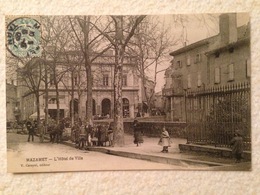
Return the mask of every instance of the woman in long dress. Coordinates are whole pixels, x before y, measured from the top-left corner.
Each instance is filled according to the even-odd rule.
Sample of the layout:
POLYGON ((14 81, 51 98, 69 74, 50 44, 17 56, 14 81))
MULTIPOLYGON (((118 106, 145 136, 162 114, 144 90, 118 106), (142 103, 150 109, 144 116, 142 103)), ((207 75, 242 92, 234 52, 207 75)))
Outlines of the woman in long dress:
POLYGON ((143 143, 142 131, 140 127, 139 122, 136 120, 135 119, 133 123, 134 135, 134 142, 137 146, 138 147, 140 143, 143 143))
POLYGON ((168 132, 164 126, 163 128, 160 139, 158 144, 162 146, 163 146, 163 150, 161 152, 169 153, 168 152, 168 147, 170 147, 170 137, 168 132))

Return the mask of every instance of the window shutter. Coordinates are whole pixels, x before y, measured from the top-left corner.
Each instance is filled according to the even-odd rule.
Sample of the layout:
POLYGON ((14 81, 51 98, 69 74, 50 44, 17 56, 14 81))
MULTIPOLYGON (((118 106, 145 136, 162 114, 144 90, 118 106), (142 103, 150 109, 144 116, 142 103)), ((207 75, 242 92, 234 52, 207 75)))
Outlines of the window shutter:
POLYGON ((234 79, 234 64, 230 64, 228 68, 229 70, 229 76, 228 80, 231 81, 235 80, 234 79))
POLYGON ((220 68, 215 68, 215 82, 216 84, 220 83, 220 68))
POLYGON ((186 61, 188 67, 189 65, 190 67, 191 63, 190 56, 188 54, 187 59, 187 63, 186 61))
POLYGON ((187 88, 191 88, 191 76, 190 73, 187 77, 187 88))
POLYGON ((201 74, 202 73, 198 72, 198 81, 197 86, 200 87, 202 83, 201 80, 201 74))

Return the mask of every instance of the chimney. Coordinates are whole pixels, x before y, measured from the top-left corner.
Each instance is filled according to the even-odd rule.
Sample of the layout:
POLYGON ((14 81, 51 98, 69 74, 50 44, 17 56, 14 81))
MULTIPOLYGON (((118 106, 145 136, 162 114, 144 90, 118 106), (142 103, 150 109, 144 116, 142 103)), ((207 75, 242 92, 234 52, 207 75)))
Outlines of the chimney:
POLYGON ((219 27, 221 42, 221 44, 225 44, 224 45, 232 43, 237 41, 237 26, 236 13, 230 13, 226 14, 221 14, 219 18, 219 27))

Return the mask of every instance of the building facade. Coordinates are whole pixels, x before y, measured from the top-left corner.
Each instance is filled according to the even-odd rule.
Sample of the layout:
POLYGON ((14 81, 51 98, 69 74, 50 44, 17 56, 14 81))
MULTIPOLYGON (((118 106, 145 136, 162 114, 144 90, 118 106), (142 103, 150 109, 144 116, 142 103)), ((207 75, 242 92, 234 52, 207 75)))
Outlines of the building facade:
MULTIPOLYGON (((85 119, 87 111, 87 82, 86 73, 82 64, 73 66, 73 63, 69 64, 60 62, 56 67, 57 75, 61 75, 58 83, 60 115, 62 117, 71 117, 73 110, 75 115, 81 119, 85 119), (71 70, 71 67, 75 67, 73 72, 67 70, 71 70), (72 105, 74 106, 72 110, 72 105)), ((114 111, 114 88, 113 84, 114 78, 114 59, 113 52, 109 51, 101 56, 97 57, 91 65, 92 77, 92 83, 93 113, 94 117, 99 116, 97 117, 109 118, 113 117, 114 111)), ((136 69, 136 62, 135 58, 126 56, 124 60, 123 73, 122 77, 123 103, 124 117, 134 117, 138 111, 138 106, 142 101, 139 95, 139 78, 136 69)), ((57 115, 57 97, 55 85, 53 81, 54 75, 49 69, 47 75, 48 85, 48 97, 46 97, 46 91, 45 82, 41 81, 39 89, 40 99, 39 97, 40 114, 44 118, 45 112, 44 113, 46 98, 48 103, 48 113, 50 117, 55 119, 57 115)), ((36 117, 37 106, 36 101, 36 97, 32 91, 21 82, 17 87, 22 120, 24 120, 34 116, 36 117)))
POLYGON ((250 82, 250 28, 249 24, 243 26, 237 27, 236 14, 222 14, 219 18, 219 27, 220 31, 218 35, 205 39, 179 49, 170 53, 173 58, 171 65, 165 72, 166 83, 163 91, 163 95, 166 99, 166 112, 168 120, 177 121, 186 121, 188 108, 187 107, 187 93, 194 91, 202 91, 214 87, 220 87, 237 83, 250 82))
POLYGON ((7 122, 15 122, 19 120, 20 118, 20 111, 17 98, 17 86, 12 83, 6 83, 6 112, 7 122))

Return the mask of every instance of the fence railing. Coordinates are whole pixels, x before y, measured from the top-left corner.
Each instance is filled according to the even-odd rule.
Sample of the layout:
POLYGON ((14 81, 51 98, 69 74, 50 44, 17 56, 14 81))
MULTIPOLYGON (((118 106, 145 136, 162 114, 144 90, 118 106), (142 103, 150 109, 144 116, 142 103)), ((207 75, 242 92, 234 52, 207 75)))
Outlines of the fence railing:
POLYGON ((220 147, 230 147, 230 142, 236 130, 240 131, 244 139, 245 147, 246 151, 251 149, 251 128, 250 123, 251 119, 250 98, 250 83, 246 82, 247 83, 232 84, 224 86, 213 87, 201 90, 193 91, 188 91, 185 98, 186 98, 187 128, 187 139, 188 143, 204 144, 217 146, 220 147))

